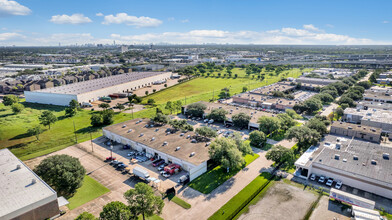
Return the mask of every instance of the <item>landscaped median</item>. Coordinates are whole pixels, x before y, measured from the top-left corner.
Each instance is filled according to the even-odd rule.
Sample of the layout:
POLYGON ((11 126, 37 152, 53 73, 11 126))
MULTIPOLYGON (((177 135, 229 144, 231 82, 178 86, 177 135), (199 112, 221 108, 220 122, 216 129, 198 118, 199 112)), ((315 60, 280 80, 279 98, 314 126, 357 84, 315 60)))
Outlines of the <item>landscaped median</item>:
MULTIPOLYGON (((225 169, 220 166, 218 166, 213 169, 208 171, 194 180, 189 184, 189 186, 196 190, 205 194, 207 194, 211 192, 226 181, 236 174, 241 170, 239 169, 233 169, 229 172, 225 169)), ((257 154, 249 155, 251 154, 244 156, 245 162, 246 162, 244 166, 247 166, 252 162, 260 156, 257 154)))
POLYGON ((248 203, 257 195, 267 190, 271 182, 272 174, 264 172, 261 175, 257 177, 236 195, 218 210, 209 218, 209 220, 222 219, 231 219, 235 217, 239 213, 240 213, 243 208, 245 208, 248 203))
POLYGON ((86 175, 84 178, 82 187, 80 187, 74 195, 74 196, 69 199, 68 198, 69 203, 68 208, 72 210, 102 195, 110 191, 110 190, 92 178, 86 175))

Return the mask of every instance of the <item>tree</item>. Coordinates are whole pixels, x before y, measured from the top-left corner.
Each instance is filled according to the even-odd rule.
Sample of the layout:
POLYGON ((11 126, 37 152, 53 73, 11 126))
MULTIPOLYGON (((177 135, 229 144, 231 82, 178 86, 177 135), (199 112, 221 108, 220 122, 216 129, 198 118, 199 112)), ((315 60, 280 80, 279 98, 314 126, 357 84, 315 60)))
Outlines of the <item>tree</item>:
POLYGON ((78 100, 72 99, 69 104, 69 108, 78 109, 80 107, 78 102, 76 101, 78 100))
POLYGON ((48 184, 60 195, 68 197, 73 195, 79 187, 81 187, 86 171, 80 163, 78 158, 72 157, 68 155, 57 155, 51 156, 45 159, 35 168, 34 172, 38 175, 48 184))
POLYGON ((264 132, 267 136, 268 135, 279 130, 281 127, 281 121, 279 118, 275 117, 274 117, 263 116, 258 119, 259 127, 260 131, 264 132))
POLYGON ((365 89, 369 89, 371 87, 371 83, 368 81, 360 81, 362 82, 358 82, 357 85, 363 87, 365 89))
POLYGON ((133 213, 131 213, 131 211, 129 207, 123 203, 118 201, 114 201, 109 203, 104 206, 102 211, 100 214, 100 219, 103 220, 124 220, 137 219, 137 216, 133 213))
POLYGON ((53 114, 53 112, 46 110, 47 111, 43 111, 41 115, 39 117, 40 124, 44 125, 45 126, 49 126, 49 130, 50 129, 50 125, 56 122, 57 121, 57 117, 53 114))
POLYGON ((295 126, 296 122, 293 118, 292 118, 286 113, 281 113, 283 114, 279 114, 276 116, 280 119, 281 125, 281 129, 286 131, 288 129, 293 126, 295 126))
POLYGON ((111 106, 107 103, 101 103, 97 106, 104 109, 107 109, 111 106))
POLYGON ((284 147, 280 145, 276 146, 273 146, 266 154, 266 159, 274 161, 277 165, 279 164, 288 163, 292 162, 294 158, 294 154, 292 150, 284 147))
POLYGON ((152 119, 151 117, 151 121, 152 121, 157 124, 160 125, 168 124, 170 120, 169 116, 165 115, 161 113, 157 113, 152 119))
POLYGON ((353 99, 347 96, 343 95, 343 97, 342 95, 338 102, 339 105, 346 104, 351 107, 355 107, 355 104, 353 99))
POLYGON ((244 86, 242 89, 242 91, 243 93, 247 91, 248 89, 248 88, 244 86))
POLYGON ((156 104, 155 103, 155 100, 153 99, 148 99, 147 104, 152 105, 156 104))
POLYGON ((96 220, 95 216, 88 212, 84 212, 82 213, 76 218, 74 219, 77 220, 96 220))
POLYGON ((153 93, 157 92, 156 91, 156 89, 153 89, 153 93))
POLYGON ((36 136, 36 139, 39 140, 39 136, 43 131, 40 125, 37 125, 33 127, 28 129, 27 133, 31 136, 36 136))
POLYGON ((226 119, 226 115, 228 112, 222 108, 223 109, 213 109, 207 116, 208 119, 212 119, 217 122, 224 122, 226 119))
POLYGON ((286 138, 290 140, 294 140, 298 142, 297 147, 298 145, 298 151, 301 151, 302 148, 317 144, 317 143, 321 137, 319 133, 317 131, 305 126, 297 127, 299 126, 294 126, 289 129, 286 133, 286 138))
POLYGON ((164 84, 164 87, 167 88, 167 84, 164 84))
POLYGON ((334 98, 329 93, 323 92, 318 94, 312 97, 315 98, 316 98, 322 101, 322 103, 327 104, 328 104, 334 101, 334 98))
POLYGON ((242 166, 245 162, 244 157, 243 159, 242 154, 238 148, 237 149, 236 143, 233 139, 227 138, 216 138, 210 145, 209 154, 211 159, 218 163, 229 171, 229 168, 238 168, 242 166))
POLYGON ((141 102, 142 101, 141 97, 139 97, 135 94, 131 94, 133 95, 128 96, 128 99, 130 104, 134 104, 134 103, 136 104, 141 102))
POLYGON ((174 104, 174 107, 176 112, 181 111, 182 105, 182 101, 181 100, 177 100, 174 104))
POLYGON ((343 108, 339 107, 335 110, 335 112, 338 117, 339 118, 343 116, 344 115, 344 111, 343 108))
POLYGON ((324 122, 314 117, 315 118, 310 119, 305 125, 307 127, 311 129, 315 130, 321 135, 323 135, 327 133, 327 127, 324 122))
POLYGON ((249 143, 250 142, 243 141, 242 139, 242 135, 238 132, 234 132, 231 138, 233 140, 234 140, 238 150, 242 153, 243 156, 250 154, 252 155, 254 154, 252 149, 249 143))
POLYGON ((154 192, 150 186, 144 183, 137 183, 134 189, 131 189, 125 192, 124 196, 128 203, 129 207, 132 211, 132 213, 136 216, 142 215, 144 220, 145 218, 154 214, 161 214, 164 204, 163 200, 158 196, 154 196, 154 192))
POLYGON ((267 140, 266 136, 262 131, 254 130, 256 131, 252 131, 249 135, 250 144, 255 147, 263 147, 265 144, 267 140))
POLYGON ((19 102, 19 98, 17 96, 13 95, 7 95, 3 97, 3 104, 6 106, 12 106, 14 104, 19 102))
POLYGON ((112 110, 103 110, 101 113, 102 120, 102 124, 105 125, 109 125, 113 123, 113 121, 114 111, 112 110))
POLYGON ((102 125, 102 117, 100 113, 98 114, 93 114, 90 119, 91 123, 91 124, 93 127, 97 127, 102 125))
POLYGON ((295 119, 301 119, 302 117, 297 114, 293 109, 286 109, 285 112, 287 114, 292 118, 295 119))
POLYGON ((170 120, 169 123, 173 128, 173 129, 178 130, 189 131, 193 131, 193 126, 187 123, 188 122, 184 119, 180 120, 174 119, 175 120, 170 120))
POLYGON ((187 106, 186 113, 186 114, 191 115, 195 117, 202 117, 204 114, 204 110, 206 110, 207 106, 205 104, 198 102, 194 103, 193 103, 187 106))
POLYGON ((123 105, 119 103, 117 103, 115 107, 121 111, 121 110, 125 109, 124 105, 123 105))
POLYGON ((316 111, 317 111, 322 108, 322 104, 320 100, 318 99, 312 98, 307 100, 303 102, 305 109, 305 110, 307 114, 311 114, 316 111))
POLYGON ((220 99, 226 99, 231 97, 229 88, 225 88, 221 89, 221 91, 218 96, 220 99))
POLYGON ((168 101, 165 106, 165 110, 166 109, 171 112, 169 113, 172 114, 172 113, 175 108, 174 103, 170 101, 168 101))
POLYGON ((149 92, 147 91, 145 91, 145 95, 148 96, 149 92))
POLYGON ((248 115, 242 112, 232 116, 232 121, 234 125, 235 126, 241 129, 246 128, 248 127, 251 116, 248 115))
POLYGON ((75 108, 74 108, 69 107, 65 108, 65 115, 69 117, 71 117, 75 115, 76 115, 77 111, 77 109, 75 108))
POLYGON ((24 108, 24 107, 25 106, 20 103, 15 103, 11 105, 11 108, 14 114, 18 114, 22 112, 24 108))
POLYGON ((207 139, 214 137, 218 136, 217 135, 217 132, 211 128, 206 126, 202 126, 204 127, 196 128, 195 132, 199 135, 207 139))

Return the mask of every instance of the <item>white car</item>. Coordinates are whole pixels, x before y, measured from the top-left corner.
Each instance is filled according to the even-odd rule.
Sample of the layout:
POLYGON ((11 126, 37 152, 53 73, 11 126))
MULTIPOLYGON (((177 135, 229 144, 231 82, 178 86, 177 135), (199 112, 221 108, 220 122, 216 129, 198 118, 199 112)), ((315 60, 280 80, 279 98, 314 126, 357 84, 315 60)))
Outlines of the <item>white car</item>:
POLYGON ((310 180, 315 181, 316 177, 316 175, 315 174, 311 174, 310 179, 310 180))
POLYGON ((214 122, 213 118, 212 120, 211 118, 208 122, 209 124, 213 124, 214 122))
POLYGON ((342 186, 342 181, 337 181, 336 185, 335 186, 336 189, 340 189, 342 186))
POLYGON ((320 183, 324 183, 325 179, 325 177, 324 176, 320 176, 319 180, 317 181, 320 183))
POLYGON ((204 123, 206 123, 210 120, 208 119, 206 119, 205 118, 204 123))
POLYGON ((331 178, 329 178, 326 183, 327 186, 331 187, 333 183, 333 179, 331 178))

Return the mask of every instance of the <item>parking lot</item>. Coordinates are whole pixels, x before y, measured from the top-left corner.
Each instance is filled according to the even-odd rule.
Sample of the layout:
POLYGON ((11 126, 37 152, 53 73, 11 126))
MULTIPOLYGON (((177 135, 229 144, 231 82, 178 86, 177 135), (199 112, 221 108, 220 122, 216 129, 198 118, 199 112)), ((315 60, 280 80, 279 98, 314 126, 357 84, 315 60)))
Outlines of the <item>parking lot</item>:
POLYGON ((275 183, 274 185, 270 187, 262 199, 255 204, 249 207, 249 211, 238 218, 241 220, 265 219, 272 220, 279 220, 284 219, 299 220, 303 219, 312 203, 317 200, 317 195, 314 193, 289 184, 284 183, 280 181, 275 183))

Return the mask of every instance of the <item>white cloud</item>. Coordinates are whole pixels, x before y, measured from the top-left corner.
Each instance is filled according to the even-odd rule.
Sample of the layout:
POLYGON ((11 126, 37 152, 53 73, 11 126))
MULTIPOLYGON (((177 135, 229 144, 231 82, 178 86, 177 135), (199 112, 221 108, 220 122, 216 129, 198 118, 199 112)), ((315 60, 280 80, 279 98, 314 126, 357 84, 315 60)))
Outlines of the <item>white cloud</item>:
POLYGON ((64 15, 55 15, 49 20, 53 23, 58 24, 83 24, 92 22, 92 20, 82 14, 78 14, 68 15, 62 14, 64 15))
POLYGON ((0 33, 0 41, 7 41, 14 40, 18 39, 25 38, 25 36, 18 33, 0 33))
POLYGON ((334 28, 334 25, 330 24, 326 24, 327 27, 330 28, 334 28))
POLYGON ((381 23, 386 24, 391 23, 388 21, 386 20, 381 23))
POLYGON ((174 17, 170 17, 166 20, 170 21, 174 21, 176 19, 174 17))
POLYGON ((183 19, 185 20, 181 20, 181 23, 188 23, 190 21, 187 19, 183 19))
POLYGON ((317 28, 312 24, 308 24, 306 25, 307 24, 303 25, 303 28, 307 30, 314 31, 319 31, 321 30, 317 28))
POLYGON ((130 26, 141 27, 156 27, 163 23, 162 22, 162 21, 157 19, 143 16, 139 17, 129 15, 126 13, 119 13, 115 15, 105 15, 103 24, 125 24, 130 26))
POLYGON ((96 12, 96 16, 100 16, 99 17, 103 16, 103 13, 99 13, 101 12, 97 13, 96 12))
POLYGON ((27 7, 22 5, 15 1, 9 0, 0 0, 0 16, 15 15, 27 15, 31 13, 31 10, 27 7))
POLYGON ((307 29, 284 28, 266 31, 237 31, 233 32, 220 30, 194 30, 187 32, 175 32, 153 33, 149 33, 137 35, 127 35, 112 34, 110 38, 122 43, 156 43, 189 44, 196 44, 211 43, 224 44, 228 43, 233 44, 281 44, 328 45, 358 45, 381 44, 386 44, 386 42, 379 42, 364 38, 356 38, 346 35, 342 35, 330 33, 326 33, 317 28, 312 25, 313 27, 307 26, 307 29))

